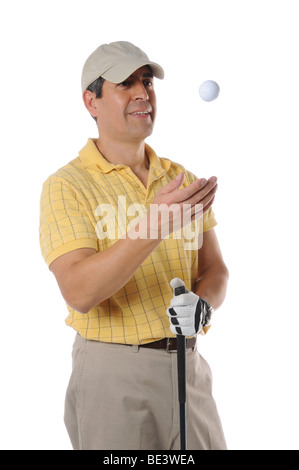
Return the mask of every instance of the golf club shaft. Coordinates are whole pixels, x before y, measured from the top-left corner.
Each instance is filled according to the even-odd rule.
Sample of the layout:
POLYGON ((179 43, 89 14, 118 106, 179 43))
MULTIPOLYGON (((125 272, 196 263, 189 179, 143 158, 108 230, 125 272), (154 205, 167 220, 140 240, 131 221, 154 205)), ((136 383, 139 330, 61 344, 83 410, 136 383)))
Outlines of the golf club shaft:
MULTIPOLYGON (((186 392, 186 339, 184 335, 177 334, 177 358, 178 380, 178 391, 180 410, 180 436, 181 450, 186 450, 186 392)), ((181 286, 174 289, 175 296, 179 295, 185 292, 185 286, 181 286)))
POLYGON ((186 450, 186 388, 186 340, 185 336, 181 335, 177 335, 177 355, 178 377, 178 390, 180 410, 180 434, 181 450, 186 450))

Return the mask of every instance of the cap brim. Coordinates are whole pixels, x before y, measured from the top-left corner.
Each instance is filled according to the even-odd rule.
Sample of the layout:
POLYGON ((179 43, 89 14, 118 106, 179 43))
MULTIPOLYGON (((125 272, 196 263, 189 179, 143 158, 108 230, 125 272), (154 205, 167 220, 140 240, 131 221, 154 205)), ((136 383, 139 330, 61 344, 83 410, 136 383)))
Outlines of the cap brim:
POLYGON ((104 79, 109 81, 113 83, 120 83, 125 80, 137 70, 142 67, 148 65, 152 70, 154 76, 159 79, 164 79, 164 71, 162 67, 156 63, 149 61, 144 61, 140 60, 136 61, 129 60, 131 61, 120 61, 116 64, 114 64, 106 71, 101 75, 104 79))

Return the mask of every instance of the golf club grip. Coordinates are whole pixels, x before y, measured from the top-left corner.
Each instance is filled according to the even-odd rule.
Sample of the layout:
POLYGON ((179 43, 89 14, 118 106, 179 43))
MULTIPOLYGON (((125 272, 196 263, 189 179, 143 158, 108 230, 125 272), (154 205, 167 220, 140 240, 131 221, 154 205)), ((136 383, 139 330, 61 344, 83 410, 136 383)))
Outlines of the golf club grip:
POLYGON ((177 296, 186 292, 185 286, 178 286, 180 287, 176 287, 174 290, 175 297, 176 296, 177 296))

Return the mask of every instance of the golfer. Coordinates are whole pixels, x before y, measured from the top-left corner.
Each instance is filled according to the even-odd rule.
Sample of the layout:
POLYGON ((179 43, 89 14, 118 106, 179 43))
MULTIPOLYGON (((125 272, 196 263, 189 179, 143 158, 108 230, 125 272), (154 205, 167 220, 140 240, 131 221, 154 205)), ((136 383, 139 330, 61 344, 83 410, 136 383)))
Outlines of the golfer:
MULTIPOLYGON (((128 42, 115 42, 99 46, 86 60, 82 74, 82 94, 85 107, 96 122, 99 137, 90 138, 76 157, 48 178, 42 188, 40 220, 40 241, 43 257, 56 279, 68 310, 66 323, 76 331, 73 353, 73 367, 65 399, 65 422, 73 448, 77 450, 120 449, 174 450, 180 448, 180 432, 177 375, 177 334, 186 335, 187 402, 186 407, 188 449, 226 450, 222 427, 212 393, 212 379, 209 365, 199 353, 201 335, 208 331, 213 310, 219 308, 225 297, 228 275, 214 229, 216 222, 212 208, 217 186, 217 177, 199 178, 179 164, 159 156, 144 140, 153 133, 156 114, 155 78, 164 79, 163 69, 136 46, 128 42), (183 287, 181 295, 174 295, 173 284, 183 287)), ((188 79, 188 71, 177 82, 173 108, 168 113, 179 112, 179 103, 188 79)))

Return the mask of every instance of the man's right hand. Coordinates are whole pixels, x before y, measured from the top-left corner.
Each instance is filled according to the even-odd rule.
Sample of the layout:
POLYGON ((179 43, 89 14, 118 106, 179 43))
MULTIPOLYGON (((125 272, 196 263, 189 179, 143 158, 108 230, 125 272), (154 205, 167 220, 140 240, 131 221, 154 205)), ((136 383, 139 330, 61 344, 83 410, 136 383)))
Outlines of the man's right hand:
POLYGON ((163 233, 163 238, 171 233, 183 228, 191 222, 201 218, 209 209, 213 203, 218 186, 216 177, 211 177, 207 180, 203 178, 198 179, 188 186, 183 188, 179 189, 184 180, 184 174, 182 171, 176 178, 171 181, 159 191, 151 204, 151 210, 158 210, 161 215, 159 219, 159 234, 163 233))

